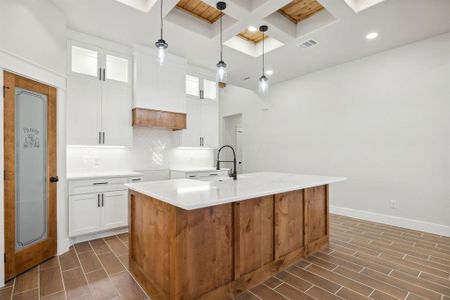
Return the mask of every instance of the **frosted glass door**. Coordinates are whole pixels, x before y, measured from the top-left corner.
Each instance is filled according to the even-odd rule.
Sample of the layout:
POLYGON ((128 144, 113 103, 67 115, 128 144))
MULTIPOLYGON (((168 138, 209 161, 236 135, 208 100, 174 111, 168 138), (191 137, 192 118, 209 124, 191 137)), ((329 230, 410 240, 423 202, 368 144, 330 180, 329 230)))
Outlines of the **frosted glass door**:
POLYGON ((17 250, 40 241, 46 239, 48 234, 47 213, 48 202, 47 177, 47 96, 20 88, 16 88, 15 91, 15 162, 16 166, 15 185, 16 241, 16 248, 17 250))

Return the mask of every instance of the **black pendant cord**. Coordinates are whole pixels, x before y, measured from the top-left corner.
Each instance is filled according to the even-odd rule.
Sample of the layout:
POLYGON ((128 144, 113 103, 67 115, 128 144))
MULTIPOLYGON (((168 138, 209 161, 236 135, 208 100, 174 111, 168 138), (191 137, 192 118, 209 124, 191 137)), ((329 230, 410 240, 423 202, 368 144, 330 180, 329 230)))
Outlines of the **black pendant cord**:
POLYGON ((223 61, 223 48, 222 39, 223 41, 222 36, 222 20, 223 14, 221 14, 220 21, 220 61, 223 61))
POLYGON ((160 17, 161 33, 161 40, 163 40, 163 0, 161 0, 160 9, 160 17))
POLYGON ((263 31, 262 49, 262 74, 264 77, 265 65, 265 36, 263 31))

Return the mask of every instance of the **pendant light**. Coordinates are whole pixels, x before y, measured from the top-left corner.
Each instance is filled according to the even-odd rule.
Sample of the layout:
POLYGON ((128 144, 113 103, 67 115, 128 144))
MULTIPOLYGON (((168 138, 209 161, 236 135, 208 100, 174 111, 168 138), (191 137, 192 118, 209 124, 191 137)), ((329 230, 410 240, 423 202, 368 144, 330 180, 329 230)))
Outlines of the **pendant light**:
POLYGON ((265 33, 268 29, 268 26, 264 25, 260 26, 259 31, 262 32, 263 36, 262 43, 262 75, 259 79, 259 93, 261 94, 265 94, 268 92, 269 86, 268 78, 265 74, 265 33))
POLYGON ((216 65, 217 69, 216 76, 216 80, 220 83, 225 83, 227 79, 227 71, 226 69, 227 65, 223 60, 222 54, 223 54, 222 30, 222 21, 223 13, 222 13, 226 8, 226 3, 221 1, 216 4, 216 8, 221 11, 220 22, 220 60, 216 65))
POLYGON ((158 51, 157 55, 160 66, 164 64, 167 53, 168 44, 167 43, 163 38, 163 0, 160 0, 160 29, 161 27, 160 35, 160 39, 155 42, 155 45, 158 51))

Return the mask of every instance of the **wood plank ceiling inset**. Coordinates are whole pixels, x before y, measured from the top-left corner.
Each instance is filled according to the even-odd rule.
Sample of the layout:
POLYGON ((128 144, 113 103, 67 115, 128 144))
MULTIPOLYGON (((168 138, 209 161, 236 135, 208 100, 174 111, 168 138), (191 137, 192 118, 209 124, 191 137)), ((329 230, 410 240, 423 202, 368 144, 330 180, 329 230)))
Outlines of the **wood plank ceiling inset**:
POLYGON ((177 3, 176 7, 186 12, 211 24, 217 21, 221 17, 222 13, 214 7, 209 5, 205 3, 200 0, 181 0, 177 3))
POLYGON ((296 24, 317 13, 325 8, 316 0, 295 0, 278 10, 279 14, 280 13, 296 24))
MULTIPOLYGON (((238 36, 248 41, 252 42, 256 44, 263 40, 263 34, 260 32, 259 31, 255 32, 251 32, 247 30, 246 30, 239 33, 238 36)), ((266 34, 264 39, 267 39, 267 34, 266 34)))

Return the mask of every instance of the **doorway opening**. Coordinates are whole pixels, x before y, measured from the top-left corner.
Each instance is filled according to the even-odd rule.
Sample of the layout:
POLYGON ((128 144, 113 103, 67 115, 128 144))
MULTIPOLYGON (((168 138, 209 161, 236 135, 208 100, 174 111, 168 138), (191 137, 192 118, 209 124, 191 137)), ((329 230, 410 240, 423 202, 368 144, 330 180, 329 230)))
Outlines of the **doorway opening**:
MULTIPOLYGON (((227 144, 231 146, 235 149, 236 153, 237 165, 237 170, 238 174, 242 174, 245 170, 245 166, 243 158, 243 137, 244 131, 242 125, 242 114, 234 114, 236 115, 227 116, 223 118, 224 122, 222 139, 223 137, 223 145, 227 144)), ((231 153, 228 152, 224 153, 224 160, 232 160, 231 153)))

